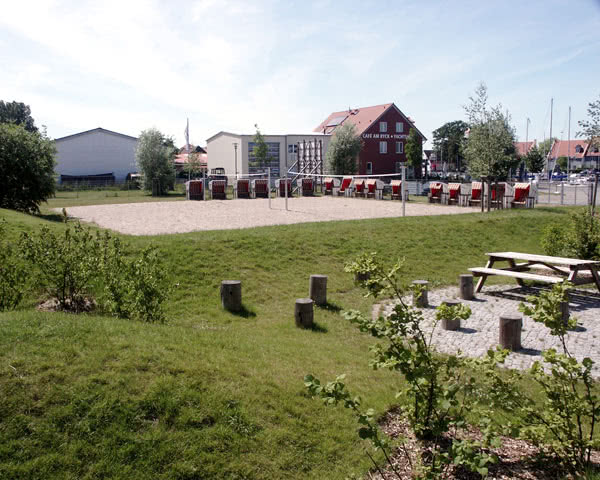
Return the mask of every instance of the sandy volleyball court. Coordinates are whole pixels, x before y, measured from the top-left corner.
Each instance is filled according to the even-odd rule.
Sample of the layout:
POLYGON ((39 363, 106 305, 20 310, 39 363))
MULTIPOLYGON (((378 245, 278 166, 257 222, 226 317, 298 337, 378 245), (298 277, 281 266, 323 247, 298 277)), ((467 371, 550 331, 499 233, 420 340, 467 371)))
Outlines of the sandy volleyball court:
MULTIPOLYGON (((279 198, 271 200, 271 210, 266 199, 252 199, 197 201, 155 202, 72 207, 67 209, 69 215, 105 228, 132 235, 155 235, 210 230, 238 229, 264 226, 326 221, 394 217, 402 217, 402 202, 369 200, 349 198, 315 197, 304 197, 288 199, 288 211, 285 210, 285 199, 279 198)), ((432 205, 421 203, 406 203, 406 216, 415 216, 453 214, 476 212, 478 209, 453 206, 432 205)))

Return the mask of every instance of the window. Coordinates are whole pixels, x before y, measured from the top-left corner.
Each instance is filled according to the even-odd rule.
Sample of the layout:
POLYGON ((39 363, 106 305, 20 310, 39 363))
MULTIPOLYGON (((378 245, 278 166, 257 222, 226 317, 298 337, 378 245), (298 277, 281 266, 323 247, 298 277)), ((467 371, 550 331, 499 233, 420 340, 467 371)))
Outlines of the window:
POLYGON ((254 155, 254 150, 255 142, 248 142, 248 157, 249 173, 261 173, 266 172, 268 166, 271 168, 271 174, 276 177, 280 175, 280 143, 276 142, 266 142, 268 148, 267 165, 259 165, 259 164, 254 155))
POLYGON ((401 122, 396 122, 396 133, 402 133, 403 131, 403 123, 401 122))
POLYGON ((379 123, 380 127, 379 129, 381 134, 387 132, 387 122, 383 122, 383 121, 379 123))
POLYGON ((396 154, 402 154, 403 152, 403 143, 401 141, 397 141, 396 144, 396 154))
POLYGON ((371 175, 372 173, 372 162, 367 162, 366 167, 366 173, 367 175, 371 175))
POLYGON ((379 150, 381 155, 382 154, 386 154, 387 152, 387 142, 385 141, 380 141, 379 150))

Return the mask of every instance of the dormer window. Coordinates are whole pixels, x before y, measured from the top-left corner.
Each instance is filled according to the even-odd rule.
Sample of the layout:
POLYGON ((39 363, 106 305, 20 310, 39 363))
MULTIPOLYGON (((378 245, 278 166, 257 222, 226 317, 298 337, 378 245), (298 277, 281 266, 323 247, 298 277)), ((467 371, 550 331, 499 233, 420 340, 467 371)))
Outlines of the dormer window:
POLYGON ((576 153, 582 153, 583 149, 581 145, 576 145, 575 149, 576 153))

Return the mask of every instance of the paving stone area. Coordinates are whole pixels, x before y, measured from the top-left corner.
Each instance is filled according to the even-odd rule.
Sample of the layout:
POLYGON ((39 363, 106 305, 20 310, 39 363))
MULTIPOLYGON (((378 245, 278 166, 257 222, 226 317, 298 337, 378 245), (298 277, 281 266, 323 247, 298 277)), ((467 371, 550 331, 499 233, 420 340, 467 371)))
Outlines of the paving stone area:
MULTIPOLYGON (((523 316, 522 349, 509 355, 505 364, 508 368, 527 369, 537 360, 541 360, 541 351, 553 347, 560 351, 561 347, 559 340, 551 335, 546 327, 533 321, 518 310, 519 305, 527 295, 534 295, 539 292, 540 288, 523 288, 513 285, 485 286, 475 299, 468 301, 459 299, 458 287, 449 287, 428 292, 429 308, 422 309, 424 315, 426 330, 431 332, 435 319, 435 308, 445 300, 461 301, 472 309, 472 315, 468 320, 462 321, 461 328, 456 331, 445 331, 438 325, 432 337, 437 350, 446 353, 455 353, 460 349, 464 354, 474 357, 485 355, 488 349, 497 347, 499 340, 499 316, 506 314, 515 314, 523 316)), ((577 327, 567 335, 567 348, 580 361, 587 356, 595 362, 593 376, 600 379, 600 295, 591 291, 579 290, 571 294, 569 306, 571 314, 577 319, 577 327)), ((390 314, 394 304, 390 302, 383 307, 384 314, 390 314)))

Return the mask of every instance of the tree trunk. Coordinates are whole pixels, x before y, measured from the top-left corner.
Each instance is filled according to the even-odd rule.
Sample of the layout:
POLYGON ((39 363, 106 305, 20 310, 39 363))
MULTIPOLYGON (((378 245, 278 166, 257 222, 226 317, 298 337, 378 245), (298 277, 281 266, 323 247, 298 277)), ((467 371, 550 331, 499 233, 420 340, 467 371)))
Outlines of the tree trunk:
POLYGON ((309 297, 313 300, 316 305, 322 306, 327 304, 327 281, 328 277, 325 275, 311 275, 309 283, 309 297))
POLYGON ((459 280, 460 298, 466 300, 472 300, 474 295, 473 280, 473 274, 461 274, 459 280))
POLYGON ((236 312, 240 311, 242 308, 242 302, 241 281, 233 280, 226 280, 221 282, 220 294, 223 308, 229 311, 236 312))
POLYGON ((295 322, 297 327, 305 328, 309 328, 313 327, 314 321, 314 315, 313 300, 308 298, 304 298, 300 299, 297 299, 295 305, 295 322))
MULTIPOLYGON (((461 318, 456 318, 450 319, 442 318, 442 329, 447 330, 454 331, 460 329, 461 325, 461 318)), ((453 301, 446 301, 442 302, 449 307, 454 307, 458 306, 461 302, 453 301)))
POLYGON ((428 307, 428 281, 422 280, 414 280, 412 283, 413 286, 421 287, 421 291, 419 295, 413 290, 413 297, 412 301, 414 306, 420 308, 424 308, 428 307))
POLYGON ((514 351, 520 350, 521 345, 522 317, 515 315, 507 315, 503 316, 500 316, 499 325, 499 342, 502 347, 514 351))

